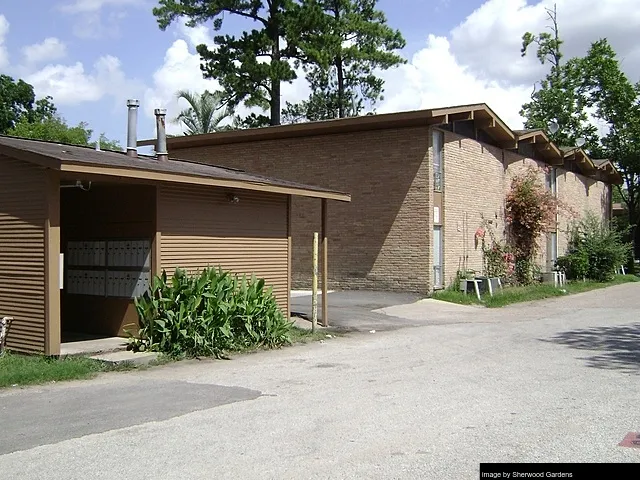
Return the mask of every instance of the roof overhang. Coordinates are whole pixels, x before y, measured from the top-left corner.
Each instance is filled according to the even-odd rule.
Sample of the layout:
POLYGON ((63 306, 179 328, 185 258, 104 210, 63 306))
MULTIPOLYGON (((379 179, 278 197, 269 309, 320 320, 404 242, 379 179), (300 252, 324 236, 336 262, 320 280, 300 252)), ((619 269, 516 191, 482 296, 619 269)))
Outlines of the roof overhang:
POLYGON ((265 183, 249 182, 214 178, 192 175, 178 174, 137 169, 106 166, 82 165, 75 163, 62 162, 59 169, 62 173, 73 173, 81 175, 86 175, 125 179, 131 179, 155 182, 160 182, 186 184, 218 187, 249 190, 327 199, 347 202, 351 202, 351 196, 343 193, 319 191, 308 189, 270 185, 265 183))
MULTIPOLYGON (((511 130, 485 103, 460 106, 395 113, 381 114, 330 120, 221 132, 198 135, 173 137, 167 138, 168 147, 173 150, 214 145, 250 142, 256 141, 346 133, 373 130, 422 126, 431 126, 461 121, 473 121, 476 128, 484 131, 503 148, 513 148, 516 142, 515 134, 511 130)), ((137 141, 137 146, 154 146, 155 139, 137 141)))
POLYGON ((586 176, 592 176, 598 172, 598 167, 596 167, 591 158, 587 155, 585 151, 578 147, 567 149, 564 153, 564 159, 567 161, 572 161, 576 163, 576 164, 585 175, 586 176))
POLYGON ((0 144, 0 153, 10 157, 61 172, 66 175, 73 174, 84 176, 101 177, 115 182, 120 181, 129 182, 133 180, 156 183, 163 182, 239 189, 318 198, 347 202, 351 202, 351 196, 348 194, 320 189, 316 190, 311 186, 286 186, 254 181, 218 178, 210 176, 162 171, 158 171, 136 167, 135 163, 130 166, 99 165, 94 163, 84 163, 80 160, 67 161, 51 156, 0 144))
POLYGON ((541 128, 537 130, 528 131, 524 133, 516 134, 518 144, 529 144, 533 145, 535 150, 545 161, 551 165, 562 165, 564 162, 564 153, 552 142, 548 136, 541 128))
POLYGON ((617 185, 621 185, 625 182, 622 177, 611 160, 607 159, 600 160, 595 160, 594 163, 605 178, 607 182, 613 184, 617 185))

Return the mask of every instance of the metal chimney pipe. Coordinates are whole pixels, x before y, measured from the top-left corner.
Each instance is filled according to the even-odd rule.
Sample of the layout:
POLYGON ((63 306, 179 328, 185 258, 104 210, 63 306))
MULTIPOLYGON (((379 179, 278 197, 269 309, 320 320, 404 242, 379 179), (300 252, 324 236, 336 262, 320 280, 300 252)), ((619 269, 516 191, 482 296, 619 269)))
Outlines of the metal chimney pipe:
POLYGON ((137 118, 138 108, 140 103, 139 100, 133 99, 127 100, 128 114, 127 141, 127 155, 134 158, 138 156, 137 151, 137 118))
POLYGON ((156 155, 158 160, 163 161, 169 160, 168 159, 165 124, 166 109, 162 108, 158 109, 154 109, 154 113, 156 117, 157 138, 156 145, 156 155))

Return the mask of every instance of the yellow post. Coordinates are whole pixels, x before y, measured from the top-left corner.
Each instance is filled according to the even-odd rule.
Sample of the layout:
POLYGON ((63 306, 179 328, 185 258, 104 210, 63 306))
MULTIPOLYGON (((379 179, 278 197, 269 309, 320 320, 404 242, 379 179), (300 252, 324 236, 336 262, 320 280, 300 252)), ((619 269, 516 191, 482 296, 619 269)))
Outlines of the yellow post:
POLYGON ((313 268, 312 291, 312 332, 315 332, 317 323, 318 291, 318 238, 319 240, 318 232, 314 232, 313 243, 313 252, 312 256, 313 268))
POLYGON ((322 251, 323 249, 322 257, 323 264, 322 271, 322 298, 323 302, 322 309, 322 322, 324 327, 328 327, 329 323, 328 322, 328 253, 327 230, 327 200, 323 198, 321 203, 322 223, 321 221, 322 229, 322 251))

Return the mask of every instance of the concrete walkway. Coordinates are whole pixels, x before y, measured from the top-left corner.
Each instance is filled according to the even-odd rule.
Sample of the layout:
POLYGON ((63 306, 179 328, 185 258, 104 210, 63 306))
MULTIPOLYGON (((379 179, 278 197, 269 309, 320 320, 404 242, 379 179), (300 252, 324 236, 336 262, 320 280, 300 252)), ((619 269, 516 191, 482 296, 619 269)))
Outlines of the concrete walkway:
MULTIPOLYGON (((476 309, 442 314, 452 322, 339 337, 310 345, 238 357, 231 361, 188 361, 142 371, 102 376, 95 380, 0 392, 0 412, 3 420, 0 462, 1 478, 71 480, 127 478, 154 479, 425 479, 437 478, 478 479, 478 462, 640 462, 640 449, 617 446, 628 433, 640 431, 640 317, 640 284, 628 284, 578 295, 500 309, 476 309)), ((421 304, 410 303, 402 314, 422 322, 421 304)), ((398 313, 397 307, 381 306, 388 312, 398 313)))

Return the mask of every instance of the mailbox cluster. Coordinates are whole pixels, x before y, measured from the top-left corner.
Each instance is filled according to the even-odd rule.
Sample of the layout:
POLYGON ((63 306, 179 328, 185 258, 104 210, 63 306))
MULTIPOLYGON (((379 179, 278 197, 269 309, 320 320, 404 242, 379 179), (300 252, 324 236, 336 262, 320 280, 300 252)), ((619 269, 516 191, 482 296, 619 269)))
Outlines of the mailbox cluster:
POLYGON ((67 270, 66 291, 71 294, 133 298, 141 295, 148 289, 150 282, 150 240, 118 240, 116 241, 72 241, 67 243, 67 270))

